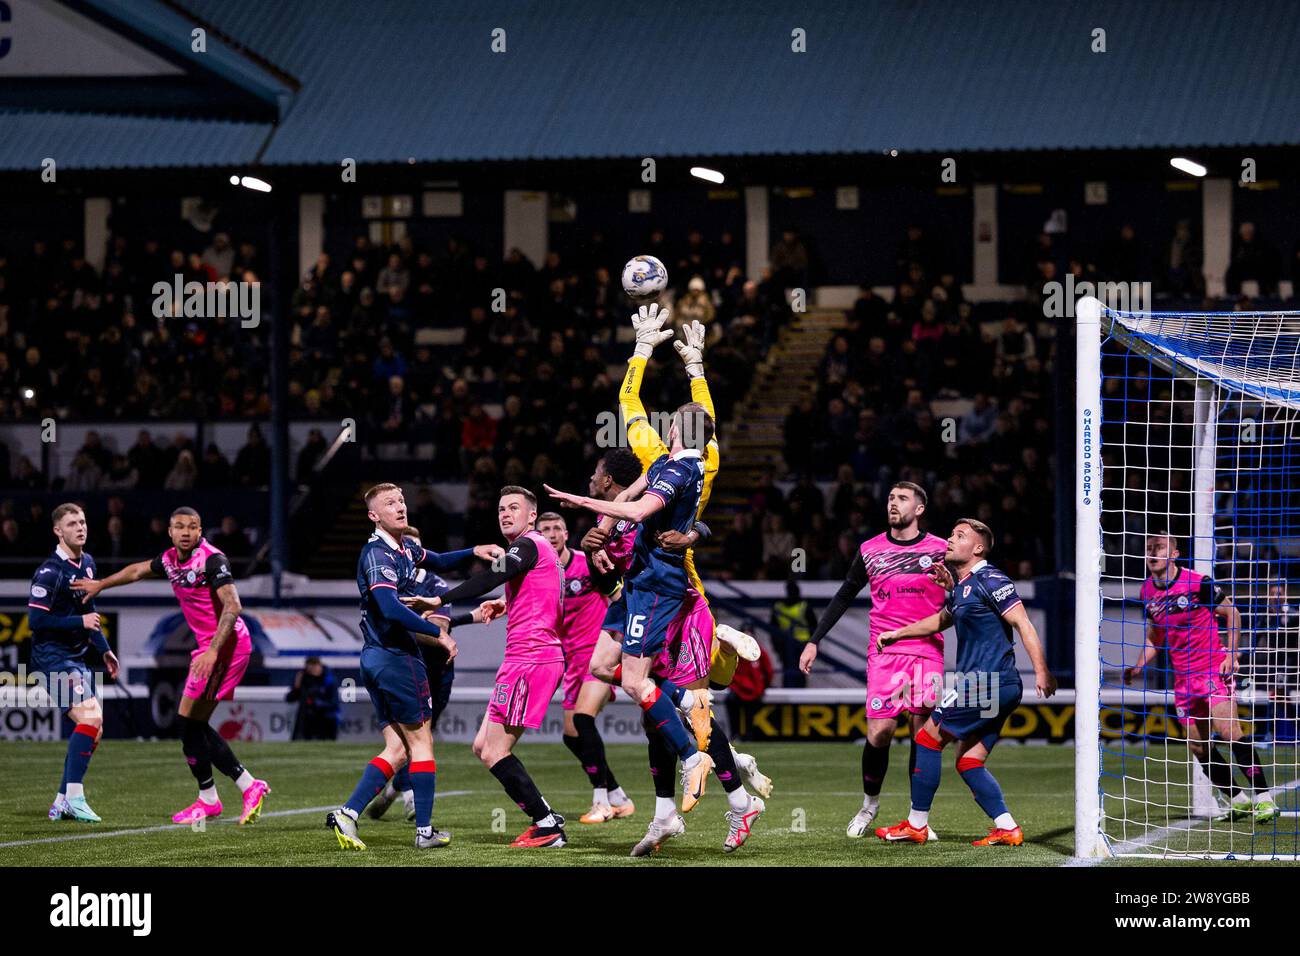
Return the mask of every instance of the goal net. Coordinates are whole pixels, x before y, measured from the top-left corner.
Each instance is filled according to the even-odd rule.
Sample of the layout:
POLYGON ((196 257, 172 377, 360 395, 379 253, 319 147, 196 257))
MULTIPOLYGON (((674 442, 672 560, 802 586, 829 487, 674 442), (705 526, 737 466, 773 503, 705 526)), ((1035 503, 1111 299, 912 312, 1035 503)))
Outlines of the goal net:
POLYGON ((1300 312, 1119 312, 1088 298, 1079 303, 1076 444, 1076 852, 1081 856, 1125 855, 1167 858, 1300 860, 1300 768, 1297 745, 1300 675, 1298 608, 1300 599, 1300 312))

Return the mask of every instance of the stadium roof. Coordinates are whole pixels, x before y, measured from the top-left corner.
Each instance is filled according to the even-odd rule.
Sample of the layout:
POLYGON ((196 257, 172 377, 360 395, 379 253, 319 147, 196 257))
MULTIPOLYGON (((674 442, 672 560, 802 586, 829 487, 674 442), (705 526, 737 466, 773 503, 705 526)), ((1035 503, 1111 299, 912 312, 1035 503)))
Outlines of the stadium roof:
MULTIPOLYGON (((338 163, 344 156, 371 163, 635 157, 1092 149, 1300 144, 1300 73, 1291 66, 1300 35, 1300 5, 1286 0, 1155 0, 1075 4, 1014 0, 994 4, 948 0, 868 0, 799 4, 790 0, 730 0, 709 4, 679 0, 613 6, 601 0, 477 0, 473 5, 396 0, 60 0, 68 15, 90 18, 182 71, 156 72, 107 103, 102 95, 90 104, 60 77, 27 80, 28 99, 0 98, 0 169, 35 168, 48 155, 73 168, 338 163), (220 115, 172 93, 178 84, 218 94, 220 115), (210 30, 207 53, 190 52, 190 31, 197 22, 210 30), (791 52, 793 29, 806 30, 806 53, 791 52), (493 30, 505 30, 506 53, 492 52, 493 30), (1105 29, 1106 52, 1092 52, 1096 28, 1105 29)), ((23 40, 18 24, 0 24, 0 31, 23 40)))

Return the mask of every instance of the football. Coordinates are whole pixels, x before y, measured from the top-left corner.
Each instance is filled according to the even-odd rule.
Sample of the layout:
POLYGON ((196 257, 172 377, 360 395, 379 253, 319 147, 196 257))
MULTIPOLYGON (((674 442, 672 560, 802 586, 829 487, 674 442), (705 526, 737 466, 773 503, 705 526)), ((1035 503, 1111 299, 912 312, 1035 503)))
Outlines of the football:
POLYGON ((646 300, 655 298, 666 288, 668 280, 666 268, 661 261, 652 256, 642 255, 629 260, 623 268, 622 277, 622 287, 626 294, 634 300, 646 300))

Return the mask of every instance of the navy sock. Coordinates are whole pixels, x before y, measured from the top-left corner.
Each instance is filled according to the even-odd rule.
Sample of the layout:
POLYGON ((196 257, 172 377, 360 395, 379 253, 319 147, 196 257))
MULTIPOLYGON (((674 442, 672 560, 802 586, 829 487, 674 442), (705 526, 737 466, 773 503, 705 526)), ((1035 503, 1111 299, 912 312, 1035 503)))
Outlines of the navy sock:
POLYGON ((736 765, 730 744, 715 718, 712 718, 712 732, 708 749, 708 753, 714 762, 714 771, 724 790, 729 793, 741 788, 743 782, 736 765))
POLYGON ((862 759, 861 763, 862 767, 863 791, 865 796, 876 796, 880 794, 889 763, 890 747, 888 743, 882 747, 873 746, 869 739, 864 744, 862 759))
POLYGON ((982 762, 973 759, 966 758, 957 760, 957 770, 970 789, 978 805, 992 820, 1008 811, 1000 785, 982 762))
POLYGON ((352 795, 344 805, 358 816, 380 791, 381 792, 387 781, 392 778, 394 772, 390 764, 381 757, 375 757, 368 763, 352 795))
POLYGON ((922 740, 917 748, 916 766, 911 778, 911 808, 920 811, 929 811, 940 783, 942 750, 936 745, 931 746, 922 740))
POLYGON ((642 708, 650 717, 655 727, 663 736, 672 750, 684 761, 697 753, 697 749, 686 729, 675 706, 667 695, 656 689, 652 700, 648 703, 642 703, 642 708))
POLYGON ((414 794, 416 826, 422 828, 430 826, 435 797, 436 771, 436 762, 431 759, 427 761, 416 761, 409 764, 409 778, 414 794))
POLYGON ((661 735, 655 728, 647 713, 643 720, 648 742, 648 761, 656 796, 671 799, 675 797, 676 758, 661 735))
POLYGON ((655 682, 661 691, 669 697, 675 707, 680 707, 686 689, 665 678, 656 678, 655 682))
POLYGON ((399 792, 412 791, 413 787, 409 766, 405 765, 395 772, 392 778, 392 782, 395 789, 399 792))
POLYGON ((92 755, 96 734, 96 728, 86 725, 78 724, 69 739, 64 768, 64 780, 60 792, 66 792, 66 785, 70 783, 77 784, 82 783, 92 755))

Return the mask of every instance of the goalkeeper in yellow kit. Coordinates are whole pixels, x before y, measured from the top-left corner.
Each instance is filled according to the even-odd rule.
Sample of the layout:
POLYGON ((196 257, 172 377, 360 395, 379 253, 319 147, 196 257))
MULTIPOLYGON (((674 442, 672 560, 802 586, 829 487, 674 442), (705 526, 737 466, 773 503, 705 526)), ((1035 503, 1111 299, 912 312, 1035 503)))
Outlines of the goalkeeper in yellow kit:
MULTIPOLYGON (((690 590, 669 634, 669 646, 663 666, 655 672, 663 679, 661 687, 672 696, 691 723, 698 745, 714 758, 715 771, 728 795, 730 828, 723 848, 730 852, 744 843, 763 808, 762 798, 771 794, 771 781, 759 771, 753 756, 735 753, 718 729, 710 708, 709 684, 724 687, 730 684, 740 658, 758 659, 759 644, 750 636, 713 619, 694 560, 693 546, 707 530, 701 521, 719 465, 719 448, 715 437, 703 452, 704 475, 696 526, 690 533, 666 532, 658 539, 661 547, 685 551, 684 564, 690 590), (744 782, 760 795, 756 799, 745 792, 744 782)), ((667 328, 669 309, 643 305, 633 320, 638 342, 619 392, 620 411, 626 427, 627 441, 644 469, 670 451, 650 421, 638 394, 652 348, 674 336, 667 328)), ((673 757, 656 734, 650 734, 650 760, 657 793, 656 815, 645 838, 633 849, 633 856, 647 855, 685 828, 673 802, 673 757)), ((689 377, 692 401, 699 403, 716 422, 715 411, 703 369, 704 327, 695 321, 682 329, 682 339, 674 342, 689 377)), ((592 658, 592 674, 607 680, 614 678, 621 651, 621 635, 614 634, 611 613, 592 658)), ((582 543, 590 554, 603 550, 616 530, 613 519, 606 518, 582 543)))

